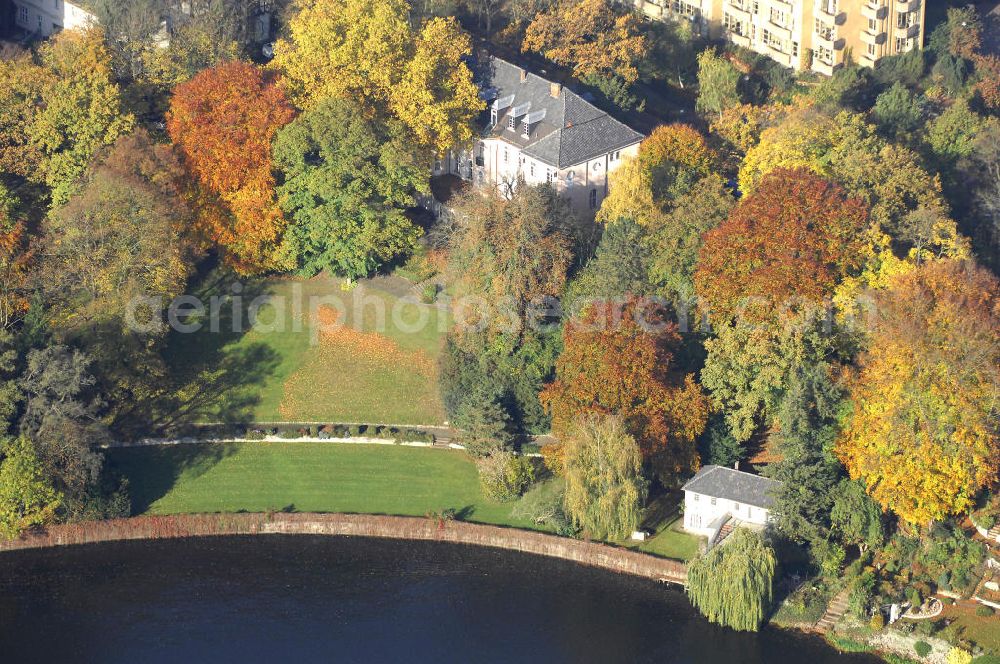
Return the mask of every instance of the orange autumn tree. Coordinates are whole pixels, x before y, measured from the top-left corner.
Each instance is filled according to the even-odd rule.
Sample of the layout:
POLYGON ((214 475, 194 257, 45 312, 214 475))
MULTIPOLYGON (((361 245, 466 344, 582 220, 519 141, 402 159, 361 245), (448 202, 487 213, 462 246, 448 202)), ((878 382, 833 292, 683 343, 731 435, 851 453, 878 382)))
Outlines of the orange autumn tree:
MULTIPOLYGON (((621 418, 628 433, 636 439, 644 458, 668 485, 677 474, 695 469, 699 463, 694 440, 704 431, 709 411, 708 401, 692 374, 681 374, 674 360, 674 353, 681 341, 675 324, 666 322, 665 310, 649 300, 630 297, 622 304, 591 304, 579 318, 566 323, 563 334, 564 349, 556 363, 556 379, 541 392, 540 400, 552 418, 552 432, 558 438, 568 435, 577 417, 582 414, 594 413, 615 415, 621 418)), ((558 446, 546 450, 547 463, 558 468, 560 455, 558 446)))
POLYGON ((167 129, 201 191, 218 197, 227 214, 219 214, 218 206, 207 203, 199 207, 211 212, 199 225, 209 236, 209 240, 222 249, 227 259, 239 272, 249 274, 281 266, 278 254, 285 223, 275 197, 275 182, 272 174, 271 141, 276 131, 292 120, 295 112, 278 86, 256 66, 236 61, 205 70, 175 89, 167 119, 167 129))
POLYGON ((0 330, 7 330, 20 321, 29 308, 29 297, 32 291, 29 284, 31 255, 28 245, 28 235, 23 221, 16 219, 15 211, 18 201, 0 183, 0 330))
POLYGON ((678 196, 690 190, 696 181, 709 175, 716 166, 717 158, 701 133, 689 125, 674 124, 657 127, 641 144, 637 155, 626 160, 611 177, 610 193, 599 210, 598 219, 607 224, 622 218, 630 218, 643 225, 650 225, 662 216, 664 208, 678 196))
POLYGON ((997 482, 1000 455, 997 420, 1000 413, 1000 284, 990 272, 969 262, 945 260, 927 262, 917 269, 895 277, 889 290, 874 293, 875 313, 868 350, 860 356, 860 367, 849 383, 855 409, 835 449, 852 477, 864 480, 873 499, 911 525, 922 526, 969 509, 979 491, 997 482))
POLYGON ((849 197, 841 187, 803 168, 782 169, 770 172, 752 193, 742 199, 724 223, 705 234, 694 279, 698 295, 716 318, 729 320, 741 312, 754 318, 768 317, 786 305, 818 303, 830 296, 841 278, 861 268, 870 226, 868 210, 860 200, 849 197))

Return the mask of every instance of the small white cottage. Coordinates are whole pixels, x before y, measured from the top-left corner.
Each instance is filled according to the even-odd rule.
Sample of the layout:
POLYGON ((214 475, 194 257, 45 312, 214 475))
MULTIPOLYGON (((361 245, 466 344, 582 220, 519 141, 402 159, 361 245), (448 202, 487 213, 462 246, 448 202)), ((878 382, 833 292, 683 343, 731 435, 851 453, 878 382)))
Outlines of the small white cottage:
POLYGON ((726 467, 714 465, 707 465, 682 487, 685 494, 684 511, 684 529, 692 533, 707 537, 711 545, 722 539, 719 534, 725 527, 727 531, 740 524, 763 528, 770 520, 770 508, 773 503, 772 493, 781 483, 777 481, 726 467))

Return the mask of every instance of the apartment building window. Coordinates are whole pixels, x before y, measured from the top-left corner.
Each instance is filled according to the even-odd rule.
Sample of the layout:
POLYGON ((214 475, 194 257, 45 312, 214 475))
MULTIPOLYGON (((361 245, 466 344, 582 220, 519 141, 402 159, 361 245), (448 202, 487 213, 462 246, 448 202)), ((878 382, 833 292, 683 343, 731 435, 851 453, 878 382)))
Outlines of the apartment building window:
POLYGON ((742 23, 731 15, 727 13, 724 16, 724 27, 730 32, 737 35, 745 35, 742 23))
POLYGON ((829 65, 833 65, 833 51, 830 49, 822 46, 818 46, 814 49, 815 57, 822 63, 829 65))
POLYGON ((906 38, 900 38, 898 36, 895 40, 895 53, 904 53, 910 51, 910 40, 906 38))
POLYGON ((876 46, 873 44, 868 44, 867 47, 867 52, 868 56, 873 57, 876 55, 876 46))
POLYGON ((817 19, 815 23, 814 32, 821 38, 828 41, 833 41, 835 38, 835 29, 829 26, 817 19))
POLYGON ((785 12, 772 8, 770 14, 770 21, 774 24, 782 27, 786 27, 787 16, 785 12))
POLYGON ((758 0, 754 0, 753 5, 752 13, 756 15, 757 14, 759 14, 759 2, 758 0))
POLYGON ((831 15, 837 15, 837 0, 819 0, 818 9, 824 13, 831 15))
POLYGON ((671 9, 673 13, 682 16, 691 18, 696 17, 700 14, 700 9, 698 6, 692 5, 682 0, 672 0, 671 9))
POLYGON ((874 19, 868 19, 868 28, 869 32, 874 33, 877 31, 877 21, 874 19))
POLYGON ((798 57, 799 53, 799 43, 794 41, 791 44, 792 56, 794 57, 798 57))
POLYGON ((917 14, 914 12, 897 12, 897 20, 896 24, 898 28, 905 28, 913 26, 917 21, 917 14))
POLYGON ((784 52, 784 42, 775 34, 765 28, 762 31, 762 39, 764 43, 771 48, 780 52, 784 52))

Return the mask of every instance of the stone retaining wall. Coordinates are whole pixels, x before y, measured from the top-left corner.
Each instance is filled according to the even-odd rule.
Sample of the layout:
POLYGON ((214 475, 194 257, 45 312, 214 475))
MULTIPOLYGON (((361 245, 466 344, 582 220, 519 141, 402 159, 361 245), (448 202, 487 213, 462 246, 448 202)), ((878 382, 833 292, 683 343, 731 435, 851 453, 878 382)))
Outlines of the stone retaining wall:
POLYGON ((60 525, 28 534, 16 540, 0 541, 0 551, 16 550, 111 541, 233 535, 292 534, 358 536, 458 543, 499 548, 563 559, 616 572, 667 582, 682 584, 686 583, 686 564, 611 546, 529 531, 453 521, 442 521, 425 518, 337 514, 276 513, 272 514, 210 514, 136 517, 125 519, 60 525))

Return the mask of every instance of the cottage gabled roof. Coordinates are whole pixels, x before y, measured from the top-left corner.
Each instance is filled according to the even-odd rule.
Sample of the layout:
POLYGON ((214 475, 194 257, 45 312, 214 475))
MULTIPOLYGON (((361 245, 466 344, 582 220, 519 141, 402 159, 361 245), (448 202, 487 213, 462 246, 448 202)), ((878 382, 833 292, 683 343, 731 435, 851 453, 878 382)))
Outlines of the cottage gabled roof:
POLYGON ((496 125, 487 128, 486 135, 501 139, 520 148, 523 153, 558 169, 568 168, 600 156, 642 142, 644 135, 623 124, 564 86, 553 88, 552 82, 502 59, 491 56, 482 74, 481 86, 486 99, 491 104, 496 100, 503 100, 506 104, 499 110, 496 125), (524 135, 521 122, 527 113, 540 118, 530 125, 528 137, 524 135), (508 129, 508 118, 516 108, 519 112, 515 129, 508 129))
POLYGON ((780 486, 782 482, 718 465, 706 465, 682 487, 682 490, 763 508, 770 508, 774 502, 773 493, 780 486))

